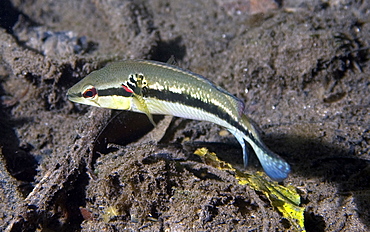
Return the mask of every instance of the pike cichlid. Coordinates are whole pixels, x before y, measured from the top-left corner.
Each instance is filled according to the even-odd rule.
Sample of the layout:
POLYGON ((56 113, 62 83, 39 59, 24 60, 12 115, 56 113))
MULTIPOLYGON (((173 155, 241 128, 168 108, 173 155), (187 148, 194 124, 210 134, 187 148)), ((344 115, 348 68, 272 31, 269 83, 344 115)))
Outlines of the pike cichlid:
POLYGON ((140 60, 128 60, 112 63, 101 69, 93 72, 69 89, 67 95, 70 101, 100 107, 145 113, 153 124, 152 114, 171 115, 189 119, 209 121, 224 127, 232 133, 241 145, 243 150, 244 165, 247 165, 248 158, 245 140, 251 145, 267 175, 278 181, 285 179, 291 170, 289 164, 276 154, 269 150, 261 140, 255 127, 244 113, 244 106, 243 102, 223 89, 216 86, 204 77, 169 64, 152 61, 140 60))

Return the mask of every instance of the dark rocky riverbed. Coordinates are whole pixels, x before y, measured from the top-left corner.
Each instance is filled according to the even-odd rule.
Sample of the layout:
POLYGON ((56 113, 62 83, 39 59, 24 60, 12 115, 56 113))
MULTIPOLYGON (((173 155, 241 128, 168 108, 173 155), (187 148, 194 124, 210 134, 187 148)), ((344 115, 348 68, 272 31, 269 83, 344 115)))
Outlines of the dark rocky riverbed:
MULTIPOLYGON (((267 145, 291 164, 293 173, 281 184, 296 186, 301 196, 301 206, 305 207, 305 226, 307 231, 369 231, 370 219, 369 201, 370 189, 370 131, 370 64, 369 60, 370 32, 370 4, 366 1, 343 0, 285 1, 276 2, 264 1, 209 0, 205 1, 155 0, 151 1, 103 0, 62 1, 44 0, 25 1, 17 0, 3 0, 0 4, 0 92, 1 98, 0 121, 0 175, 1 179, 0 204, 0 229, 10 231, 152 231, 273 231, 295 230, 272 206, 264 195, 238 183, 229 172, 219 170, 205 164, 193 152, 200 147, 206 147, 220 158, 242 168, 242 153, 239 145, 233 136, 214 124, 175 118, 154 117, 159 125, 154 129, 145 115, 108 110, 70 103, 66 98, 68 88, 92 71, 102 67, 112 61, 126 59, 151 59, 165 62, 173 55, 181 67, 205 76, 244 101, 247 113, 260 127, 263 132, 262 136, 267 145)), ((262 170, 257 160, 252 154, 247 172, 262 170)))

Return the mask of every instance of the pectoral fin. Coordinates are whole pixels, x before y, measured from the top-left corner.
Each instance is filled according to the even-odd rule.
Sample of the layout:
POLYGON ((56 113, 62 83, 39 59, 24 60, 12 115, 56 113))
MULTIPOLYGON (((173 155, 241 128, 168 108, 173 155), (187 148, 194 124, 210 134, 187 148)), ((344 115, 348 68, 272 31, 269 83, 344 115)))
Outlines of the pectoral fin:
POLYGON ((148 118, 155 128, 156 124, 153 119, 152 114, 150 113, 146 103, 145 104, 145 100, 142 96, 135 93, 134 92, 133 99, 134 97, 134 102, 137 108, 137 109, 146 114, 148 118))

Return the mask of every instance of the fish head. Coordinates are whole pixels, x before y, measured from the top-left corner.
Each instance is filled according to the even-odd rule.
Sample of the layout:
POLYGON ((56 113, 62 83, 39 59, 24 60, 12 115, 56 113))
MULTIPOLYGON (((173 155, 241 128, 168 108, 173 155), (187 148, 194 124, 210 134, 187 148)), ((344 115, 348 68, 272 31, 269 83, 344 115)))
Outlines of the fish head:
POLYGON ((67 97, 70 101, 82 104, 90 105, 98 107, 113 109, 125 110, 129 110, 131 108, 132 100, 134 94, 134 90, 123 81, 121 81, 126 79, 125 76, 129 76, 129 74, 112 72, 108 68, 105 68, 95 71, 94 71, 70 88, 67 93, 67 97))

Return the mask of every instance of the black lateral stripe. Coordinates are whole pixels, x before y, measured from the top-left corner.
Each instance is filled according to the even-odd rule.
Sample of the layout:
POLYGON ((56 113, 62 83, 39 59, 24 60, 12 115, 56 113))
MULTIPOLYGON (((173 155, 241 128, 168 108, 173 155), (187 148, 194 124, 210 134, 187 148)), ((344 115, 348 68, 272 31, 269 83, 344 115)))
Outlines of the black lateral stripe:
POLYGON ((144 97, 153 98, 170 102, 183 104, 189 106, 203 110, 225 120, 231 125, 243 132, 247 136, 251 137, 249 131, 245 128, 237 121, 232 118, 227 112, 223 111, 220 107, 216 105, 210 104, 199 99, 191 97, 190 95, 176 93, 166 90, 161 90, 149 89, 145 92, 144 97))
POLYGON ((127 97, 132 97, 133 95, 132 93, 125 91, 125 89, 121 87, 122 88, 110 88, 106 89, 98 90, 98 95, 101 96, 111 96, 113 95, 127 97))

